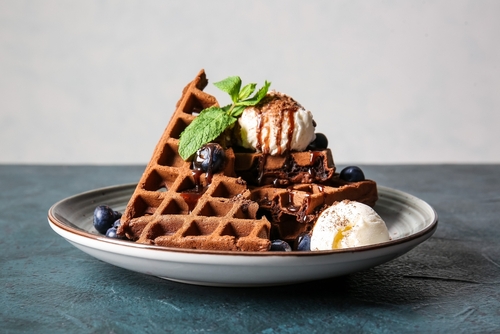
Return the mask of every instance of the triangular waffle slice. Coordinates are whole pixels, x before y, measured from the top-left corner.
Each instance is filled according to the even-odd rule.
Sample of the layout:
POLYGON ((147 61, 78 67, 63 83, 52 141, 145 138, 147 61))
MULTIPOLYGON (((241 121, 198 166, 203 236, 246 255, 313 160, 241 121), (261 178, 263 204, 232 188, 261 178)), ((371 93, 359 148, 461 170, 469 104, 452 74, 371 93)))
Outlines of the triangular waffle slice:
POLYGON ((268 251, 270 245, 270 224, 266 217, 257 218, 258 204, 250 200, 250 194, 245 181, 235 176, 234 165, 234 154, 231 149, 227 149, 224 170, 213 175, 210 186, 207 186, 207 176, 194 173, 190 168, 190 163, 183 160, 178 153, 179 136, 202 109, 218 104, 214 97, 202 91, 208 82, 203 69, 193 81, 184 88, 182 96, 172 117, 155 149, 153 156, 146 168, 123 214, 118 233, 138 242, 157 245, 197 249, 214 250, 268 251))

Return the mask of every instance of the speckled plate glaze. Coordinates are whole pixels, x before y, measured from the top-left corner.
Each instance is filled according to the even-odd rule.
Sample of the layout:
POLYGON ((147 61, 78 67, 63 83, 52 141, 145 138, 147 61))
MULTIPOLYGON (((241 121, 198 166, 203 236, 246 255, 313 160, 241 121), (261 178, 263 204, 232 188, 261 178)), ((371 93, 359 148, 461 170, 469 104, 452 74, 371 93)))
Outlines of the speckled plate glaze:
POLYGON ((436 231, 438 219, 436 212, 431 206, 422 200, 404 192, 384 187, 378 187, 379 197, 375 209, 386 222, 392 240, 384 243, 340 250, 307 252, 243 252, 211 251, 171 248, 139 244, 129 241, 111 239, 101 235, 95 230, 92 223, 93 211, 97 205, 105 204, 122 213, 135 187, 135 183, 92 190, 67 198, 56 203, 49 209, 48 220, 52 229, 76 247, 93 257, 122 268, 179 282, 211 286, 241 287, 281 285, 297 283, 344 275, 382 264, 404 254, 430 237, 436 231))

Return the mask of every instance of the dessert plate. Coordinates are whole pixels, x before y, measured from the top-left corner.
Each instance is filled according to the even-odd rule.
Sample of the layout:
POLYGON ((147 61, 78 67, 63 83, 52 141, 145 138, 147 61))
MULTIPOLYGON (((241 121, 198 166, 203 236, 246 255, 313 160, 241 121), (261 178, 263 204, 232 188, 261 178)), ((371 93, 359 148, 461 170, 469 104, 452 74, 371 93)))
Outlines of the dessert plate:
POLYGON ((48 211, 48 221, 53 230, 79 249, 98 259, 122 268, 179 282, 211 286, 265 286, 291 284, 344 275, 385 263, 404 254, 430 237, 436 231, 438 219, 436 212, 431 206, 419 198, 398 190, 378 186, 379 200, 374 208, 385 221, 389 230, 391 241, 378 244, 341 250, 304 252, 247 252, 207 251, 161 247, 108 238, 99 234, 94 228, 92 223, 94 207, 105 204, 122 213, 135 188, 135 184, 127 184, 97 189, 66 198, 56 203, 48 211))

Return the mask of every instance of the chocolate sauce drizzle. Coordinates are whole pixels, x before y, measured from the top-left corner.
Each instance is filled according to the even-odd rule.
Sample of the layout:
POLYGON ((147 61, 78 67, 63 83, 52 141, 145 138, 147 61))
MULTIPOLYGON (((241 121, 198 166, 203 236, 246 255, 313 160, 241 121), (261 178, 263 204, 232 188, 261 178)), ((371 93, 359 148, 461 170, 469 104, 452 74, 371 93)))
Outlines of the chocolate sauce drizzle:
MULTIPOLYGON (((310 215, 306 215, 306 212, 309 212, 309 207, 311 206, 313 191, 313 185, 309 185, 309 190, 300 189, 300 191, 304 193, 304 197, 302 202, 300 206, 294 203, 295 189, 291 186, 287 188, 287 204, 285 208, 288 212, 297 216, 297 221, 304 223, 307 223, 311 219, 310 215)), ((313 209, 317 210, 325 204, 326 194, 322 185, 315 185, 318 187, 318 191, 323 195, 323 199, 322 203, 313 209)))
POLYGON ((197 168, 192 171, 195 185, 194 188, 188 189, 180 193, 180 195, 184 200, 188 206, 188 212, 189 214, 193 211, 202 195, 204 194, 207 188, 202 185, 201 180, 201 176, 204 172, 199 168, 197 168))
POLYGON ((308 170, 309 175, 312 180, 316 178, 316 171, 314 167, 317 165, 318 165, 318 161, 321 157, 321 153, 317 151, 311 151, 310 154, 310 166, 308 170))
POLYGON ((256 168, 256 184, 260 185, 272 183, 275 187, 286 187, 293 182, 293 178, 305 172, 310 175, 303 182, 315 182, 318 178, 322 180, 321 171, 321 161, 322 153, 318 151, 311 151, 310 162, 309 167, 303 168, 297 166, 291 157, 292 141, 296 126, 294 117, 296 112, 303 107, 290 97, 279 93, 275 93, 268 96, 258 105, 254 109, 257 115, 256 138, 257 136, 256 150, 263 153, 259 156, 256 168), (271 142, 280 143, 277 147, 277 155, 286 157, 284 165, 278 170, 266 170, 267 156, 271 154, 271 142), (284 128, 284 123, 289 125, 286 129, 286 140, 282 139, 284 128))
POLYGON ((207 164, 208 168, 205 174, 205 178, 206 184, 204 185, 202 184, 201 177, 204 172, 200 166, 200 164, 195 164, 193 161, 192 170, 192 174, 194 181, 194 188, 189 189, 182 192, 180 194, 188 206, 188 213, 192 212, 198 203, 199 200, 203 195, 208 188, 212 181, 213 176, 214 172, 214 168, 213 164, 215 152, 215 147, 210 144, 205 146, 209 153, 205 158, 208 160, 207 164))
POLYGON ((277 154, 280 155, 284 154, 290 151, 293 134, 295 130, 295 121, 294 114, 299 110, 300 106, 292 98, 277 95, 273 95, 270 102, 269 100, 262 104, 263 106, 267 105, 269 109, 263 112, 262 108, 254 108, 258 112, 257 129, 256 128, 257 138, 256 149, 264 154, 270 154, 271 132, 271 128, 276 125, 275 139, 274 137, 275 142, 280 143, 282 142, 282 131, 284 122, 287 121, 289 125, 287 132, 287 136, 286 145, 284 151, 281 145, 279 145, 277 154), (271 113, 277 109, 278 109, 276 123, 269 121, 273 119, 269 117, 267 113, 271 113), (264 127, 267 123, 267 130, 264 136, 264 127), (276 103, 277 107, 273 107, 276 103))
POLYGON ((294 205, 294 195, 293 188, 287 188, 288 200, 287 210, 292 213, 298 212, 300 208, 300 206, 298 206, 294 205))

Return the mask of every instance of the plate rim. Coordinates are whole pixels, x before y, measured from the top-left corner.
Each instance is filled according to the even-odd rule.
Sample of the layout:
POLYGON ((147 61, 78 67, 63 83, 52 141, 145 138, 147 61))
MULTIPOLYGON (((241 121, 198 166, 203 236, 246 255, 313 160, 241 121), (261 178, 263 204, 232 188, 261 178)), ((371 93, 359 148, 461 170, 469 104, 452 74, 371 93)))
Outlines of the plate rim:
POLYGON ((281 251, 231 251, 211 250, 189 249, 142 244, 127 240, 113 239, 86 231, 82 229, 72 227, 72 223, 57 213, 57 209, 62 205, 73 200, 95 193, 107 191, 116 191, 119 189, 134 189, 138 183, 127 183, 97 188, 89 190, 63 198, 55 203, 49 208, 47 218, 51 227, 55 226, 71 234, 88 239, 92 241, 102 242, 109 245, 119 245, 138 249, 171 253, 196 254, 224 256, 240 256, 263 257, 275 256, 286 257, 295 257, 322 256, 335 254, 352 253, 358 253, 381 249, 412 241, 428 234, 431 236, 437 228, 439 219, 437 212, 430 204, 418 197, 406 192, 377 184, 377 189, 379 193, 379 199, 381 193, 391 193, 414 200, 427 207, 432 214, 432 221, 426 227, 419 231, 403 237, 385 242, 376 244, 342 249, 331 250, 302 252, 298 251, 289 252, 281 251))

